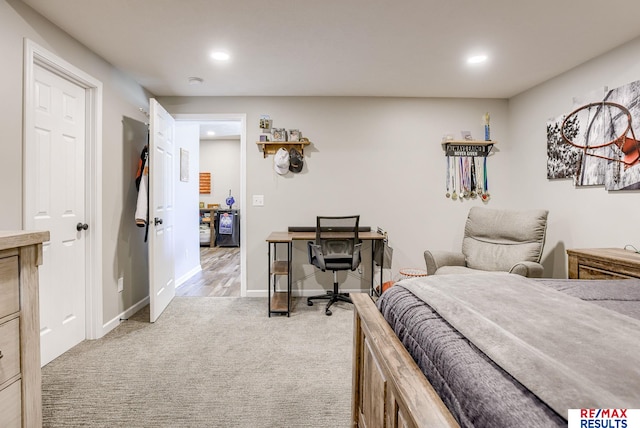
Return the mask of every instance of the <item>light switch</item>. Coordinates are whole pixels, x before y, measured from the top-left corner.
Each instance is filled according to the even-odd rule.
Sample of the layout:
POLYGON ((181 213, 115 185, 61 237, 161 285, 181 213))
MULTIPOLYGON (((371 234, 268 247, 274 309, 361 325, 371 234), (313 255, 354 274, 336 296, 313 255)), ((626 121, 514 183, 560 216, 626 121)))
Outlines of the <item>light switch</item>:
POLYGON ((264 206, 264 195, 253 195, 253 206, 264 206))

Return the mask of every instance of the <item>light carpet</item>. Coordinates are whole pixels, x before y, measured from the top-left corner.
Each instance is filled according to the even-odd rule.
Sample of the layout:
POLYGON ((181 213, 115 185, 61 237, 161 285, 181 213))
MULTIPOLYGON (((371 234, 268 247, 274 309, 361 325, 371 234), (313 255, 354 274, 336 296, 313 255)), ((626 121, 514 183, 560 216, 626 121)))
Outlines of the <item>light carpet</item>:
POLYGON ((295 310, 290 316, 267 316, 267 301, 263 298, 216 298, 176 297, 155 324, 148 323, 148 307, 99 340, 83 342, 43 368, 43 421, 45 427, 279 427, 350 427, 353 313, 351 305, 343 303, 334 305, 333 316, 325 316, 323 303, 308 307, 305 299, 294 299, 295 310))

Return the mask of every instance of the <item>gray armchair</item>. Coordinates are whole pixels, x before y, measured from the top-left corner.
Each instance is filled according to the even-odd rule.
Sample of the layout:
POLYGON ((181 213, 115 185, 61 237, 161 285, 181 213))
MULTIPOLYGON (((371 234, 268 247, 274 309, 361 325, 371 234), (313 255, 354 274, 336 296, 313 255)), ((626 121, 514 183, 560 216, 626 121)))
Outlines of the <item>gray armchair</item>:
POLYGON ((544 272, 540 262, 545 240, 548 214, 548 210, 529 210, 525 211, 488 209, 481 207, 472 207, 469 212, 465 228, 461 252, 426 250, 424 254, 428 274, 452 274, 475 273, 486 271, 502 271, 521 275, 527 277, 540 278, 544 272))

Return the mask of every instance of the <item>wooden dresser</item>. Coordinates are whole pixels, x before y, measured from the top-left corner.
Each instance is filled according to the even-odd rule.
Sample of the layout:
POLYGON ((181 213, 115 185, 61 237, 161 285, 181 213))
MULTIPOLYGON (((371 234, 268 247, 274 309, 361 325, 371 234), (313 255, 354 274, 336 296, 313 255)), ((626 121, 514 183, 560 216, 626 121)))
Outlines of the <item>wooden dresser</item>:
POLYGON ((569 279, 613 279, 640 278, 640 254, 633 251, 619 248, 595 248, 591 249, 567 249, 568 261, 568 273, 569 279))
POLYGON ((42 261, 42 242, 49 240, 49 232, 0 231, 0 427, 7 428, 35 428, 42 427, 39 304, 38 268, 42 261))

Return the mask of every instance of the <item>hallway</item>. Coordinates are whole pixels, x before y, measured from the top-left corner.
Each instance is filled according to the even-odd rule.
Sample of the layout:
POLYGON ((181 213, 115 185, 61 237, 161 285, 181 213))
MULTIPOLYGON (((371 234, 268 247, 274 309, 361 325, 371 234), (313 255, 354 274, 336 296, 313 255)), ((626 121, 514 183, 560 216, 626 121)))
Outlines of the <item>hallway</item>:
POLYGON ((202 271, 195 275, 176 289, 176 296, 221 297, 240 297, 240 290, 241 286, 240 277, 240 247, 200 247, 201 263, 202 271))

